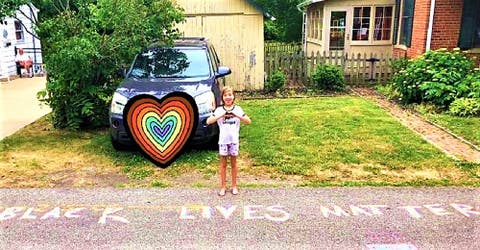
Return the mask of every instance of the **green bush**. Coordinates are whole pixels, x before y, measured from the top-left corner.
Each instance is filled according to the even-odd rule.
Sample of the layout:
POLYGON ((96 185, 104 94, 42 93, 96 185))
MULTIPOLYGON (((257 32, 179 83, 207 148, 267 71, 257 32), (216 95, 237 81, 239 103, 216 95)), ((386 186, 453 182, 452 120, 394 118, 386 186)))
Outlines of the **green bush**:
POLYGON ((119 69, 131 63, 135 55, 155 39, 169 43, 179 34, 175 25, 183 20, 183 13, 169 0, 119 0, 115 1, 105 0, 75 0, 57 11, 48 11, 52 8, 47 1, 39 6, 41 18, 37 24, 37 32, 42 41, 43 58, 48 72, 47 88, 39 93, 39 98, 52 108, 53 125, 58 128, 70 128, 74 129, 90 127, 96 127, 108 125, 108 115, 109 103, 114 90, 121 81, 121 77, 118 73, 119 69))
POLYGON ((398 59, 394 59, 390 61, 390 65, 393 72, 395 72, 395 73, 400 71, 406 69, 410 61, 408 59, 404 58, 400 58, 398 59))
POLYGON ((449 113, 453 115, 464 117, 473 116, 480 116, 480 98, 459 98, 452 102, 449 109, 449 113))
POLYGON ((312 75, 312 87, 318 90, 331 91, 345 91, 345 81, 342 69, 335 65, 323 64, 319 64, 312 75))
POLYGON ((462 86, 465 88, 459 90, 463 94, 460 96, 464 97, 475 98, 480 98, 480 68, 476 68, 473 72, 465 77, 462 82, 462 86))
POLYGON ((444 49, 435 51, 429 51, 418 58, 411 61, 406 65, 405 69, 401 70, 391 79, 394 86, 402 95, 402 102, 405 104, 427 102, 445 107, 448 107, 450 103, 458 97, 463 97, 465 90, 469 88, 463 80, 465 76, 472 72, 474 65, 473 61, 457 50, 450 52, 444 49))
POLYGON ((269 80, 265 83, 265 90, 268 92, 274 92, 281 88, 285 86, 287 79, 285 75, 282 71, 275 71, 271 76, 269 80))

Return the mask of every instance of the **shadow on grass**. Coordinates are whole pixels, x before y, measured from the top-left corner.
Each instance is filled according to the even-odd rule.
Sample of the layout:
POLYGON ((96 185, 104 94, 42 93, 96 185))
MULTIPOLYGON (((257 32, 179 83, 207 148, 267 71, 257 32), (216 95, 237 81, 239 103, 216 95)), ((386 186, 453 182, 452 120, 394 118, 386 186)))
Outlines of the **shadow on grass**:
POLYGON ((185 172, 185 170, 192 169, 200 170, 200 172, 210 173, 209 166, 217 161, 217 151, 203 145, 187 145, 181 155, 169 166, 165 168, 158 167, 144 156, 138 146, 132 146, 126 150, 120 151, 115 150, 111 144, 110 137, 108 131, 99 131, 83 148, 86 152, 108 159, 115 165, 122 167, 124 173, 128 175, 131 179, 141 180, 154 174, 155 171, 163 171, 170 176, 178 176, 181 172, 185 172))

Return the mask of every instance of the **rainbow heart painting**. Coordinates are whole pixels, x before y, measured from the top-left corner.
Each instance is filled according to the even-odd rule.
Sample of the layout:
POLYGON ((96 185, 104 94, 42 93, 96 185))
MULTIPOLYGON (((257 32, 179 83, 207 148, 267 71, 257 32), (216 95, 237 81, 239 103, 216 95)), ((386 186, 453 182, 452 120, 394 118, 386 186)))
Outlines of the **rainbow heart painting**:
POLYGON ((189 139, 190 139, 197 124, 198 115, 197 111, 187 97, 178 94, 166 96, 159 101, 155 97, 149 96, 143 96, 132 99, 125 108, 124 117, 125 126, 129 134, 147 157, 158 166, 162 167, 166 167, 172 163, 179 155, 189 139))

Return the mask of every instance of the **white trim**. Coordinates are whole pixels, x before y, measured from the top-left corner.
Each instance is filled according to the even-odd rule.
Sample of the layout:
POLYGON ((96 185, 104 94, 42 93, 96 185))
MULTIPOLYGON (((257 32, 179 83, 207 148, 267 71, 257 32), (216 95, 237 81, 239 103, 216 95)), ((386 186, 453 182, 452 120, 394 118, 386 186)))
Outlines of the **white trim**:
POLYGON ((426 45, 425 51, 429 51, 431 46, 432 35, 433 31, 433 23, 434 19, 435 5, 436 5, 435 0, 431 0, 429 18, 428 28, 427 32, 426 45))

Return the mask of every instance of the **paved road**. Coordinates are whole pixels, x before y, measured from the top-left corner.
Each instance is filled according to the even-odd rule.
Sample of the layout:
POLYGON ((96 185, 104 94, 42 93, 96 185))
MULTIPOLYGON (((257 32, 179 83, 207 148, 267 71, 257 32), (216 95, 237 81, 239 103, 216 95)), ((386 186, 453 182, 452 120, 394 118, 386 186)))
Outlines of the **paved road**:
POLYGON ((0 249, 159 249, 328 249, 480 249, 480 189, 458 188, 343 188, 245 189, 237 197, 230 194, 222 198, 215 195, 214 189, 0 189, 0 249))
POLYGON ((10 135, 48 113, 52 111, 50 108, 44 105, 40 106, 40 103, 36 97, 37 92, 45 88, 46 78, 44 77, 35 77, 33 78, 21 78, 13 80, 9 83, 5 82, 0 83, 0 140, 10 135))

